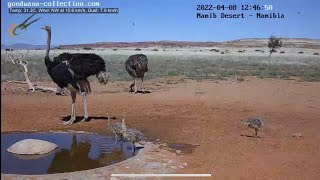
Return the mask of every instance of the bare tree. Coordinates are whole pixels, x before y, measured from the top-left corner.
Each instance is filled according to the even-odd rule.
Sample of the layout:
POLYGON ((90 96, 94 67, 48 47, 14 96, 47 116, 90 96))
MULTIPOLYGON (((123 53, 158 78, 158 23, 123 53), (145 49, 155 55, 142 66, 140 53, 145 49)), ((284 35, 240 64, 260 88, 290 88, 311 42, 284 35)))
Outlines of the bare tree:
MULTIPOLYGON (((28 89, 27 90, 21 87, 18 87, 18 89, 21 89, 25 91, 29 91, 36 92, 36 91, 41 92, 52 92, 57 94, 58 95, 65 95, 65 92, 62 92, 60 89, 56 88, 41 86, 36 85, 31 82, 28 75, 28 70, 27 65, 26 56, 29 52, 29 49, 25 54, 21 53, 18 53, 19 56, 15 57, 13 53, 10 53, 10 54, 6 52, 7 57, 10 59, 13 64, 18 66, 19 67, 23 67, 22 71, 23 71, 25 79, 25 81, 12 81, 8 80, 6 84, 5 89, 6 90, 9 84, 13 83, 22 84, 26 84, 28 85, 28 89)), ((16 53, 15 55, 17 55, 16 53)))
POLYGON ((281 38, 278 38, 274 36, 271 36, 270 38, 269 36, 268 47, 270 50, 269 58, 271 56, 272 52, 274 52, 276 48, 278 48, 282 47, 282 43, 281 38))

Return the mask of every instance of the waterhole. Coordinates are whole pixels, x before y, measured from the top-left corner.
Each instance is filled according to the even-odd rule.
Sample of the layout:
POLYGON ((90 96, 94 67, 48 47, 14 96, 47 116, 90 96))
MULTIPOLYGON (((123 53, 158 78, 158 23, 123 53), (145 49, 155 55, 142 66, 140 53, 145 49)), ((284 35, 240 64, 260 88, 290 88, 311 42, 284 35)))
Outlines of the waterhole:
POLYGON ((1 135, 1 172, 8 174, 26 174, 30 175, 41 174, 46 174, 61 173, 85 170, 106 166, 117 163, 133 156, 137 153, 137 150, 134 154, 131 148, 131 144, 124 142, 115 144, 114 137, 96 134, 78 133, 6 133, 1 135), (7 148, 19 141, 25 139, 30 139, 28 138, 44 140, 57 144, 58 148, 48 154, 38 155, 18 155, 7 152, 7 148))

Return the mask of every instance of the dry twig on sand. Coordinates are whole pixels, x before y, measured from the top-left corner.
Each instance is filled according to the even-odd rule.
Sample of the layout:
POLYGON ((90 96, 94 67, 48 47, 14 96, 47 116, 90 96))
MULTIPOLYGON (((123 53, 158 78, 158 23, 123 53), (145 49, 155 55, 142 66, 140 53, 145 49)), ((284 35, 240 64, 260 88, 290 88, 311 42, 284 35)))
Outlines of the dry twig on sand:
MULTIPOLYGON (((23 71, 25 79, 25 81, 19 81, 11 80, 7 80, 7 82, 5 86, 5 90, 7 90, 9 84, 13 83, 18 84, 26 84, 28 85, 28 89, 27 90, 21 87, 15 88, 18 89, 22 89, 23 91, 40 92, 44 92, 55 93, 58 95, 66 95, 66 91, 63 91, 58 88, 49 87, 36 85, 31 82, 28 75, 28 71, 26 57, 29 51, 28 50, 25 54, 21 53, 18 54, 21 56, 15 57, 13 53, 8 53, 6 52, 7 57, 11 60, 12 63, 20 67, 23 67, 23 71)), ((11 87, 10 90, 12 90, 11 87)))

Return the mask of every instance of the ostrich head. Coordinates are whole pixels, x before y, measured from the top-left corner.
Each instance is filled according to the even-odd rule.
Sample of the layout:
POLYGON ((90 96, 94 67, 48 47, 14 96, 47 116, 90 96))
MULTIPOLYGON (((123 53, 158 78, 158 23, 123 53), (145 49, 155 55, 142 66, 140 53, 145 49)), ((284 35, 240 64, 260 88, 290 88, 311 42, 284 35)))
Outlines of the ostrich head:
POLYGON ((121 114, 120 117, 121 119, 125 119, 125 115, 123 114, 121 114))
POLYGON ((49 26, 45 26, 40 29, 43 29, 47 31, 51 31, 51 27, 49 26))
POLYGON ((241 119, 241 124, 243 124, 247 126, 250 124, 251 123, 249 123, 243 119, 241 119))
POLYGON ((122 114, 120 116, 122 124, 123 125, 121 125, 124 131, 128 130, 127 129, 125 122, 125 116, 126 115, 122 114))

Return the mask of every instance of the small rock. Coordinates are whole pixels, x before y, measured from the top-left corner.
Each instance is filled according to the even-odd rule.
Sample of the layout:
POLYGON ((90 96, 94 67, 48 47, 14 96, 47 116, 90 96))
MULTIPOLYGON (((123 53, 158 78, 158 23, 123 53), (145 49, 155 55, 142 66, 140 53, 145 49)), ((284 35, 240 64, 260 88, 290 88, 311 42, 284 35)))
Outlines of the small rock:
POLYGON ((293 136, 291 137, 294 137, 299 138, 303 136, 302 133, 295 133, 291 135, 293 136))
POLYGON ((187 166, 187 163, 183 163, 184 166, 187 166))
POLYGON ((181 168, 181 169, 185 167, 181 165, 181 166, 178 167, 181 168))
POLYGON ((35 139, 26 139, 17 142, 8 148, 7 151, 16 154, 32 155, 39 154, 44 154, 48 153, 52 151, 58 147, 56 144, 46 141, 35 139))
POLYGON ((170 168, 175 169, 176 169, 176 166, 170 166, 170 168))
POLYGON ((167 164, 166 163, 162 163, 163 166, 167 166, 167 164))
POLYGON ((176 152, 178 155, 182 154, 182 151, 180 150, 176 150, 176 152))
POLYGON ((162 167, 160 163, 154 162, 149 162, 146 164, 146 168, 151 169, 160 169, 162 167))
POLYGON ((168 163, 170 164, 174 161, 171 160, 169 160, 168 163))
POLYGON ((53 133, 67 133, 69 132, 58 130, 51 130, 48 132, 53 133))

